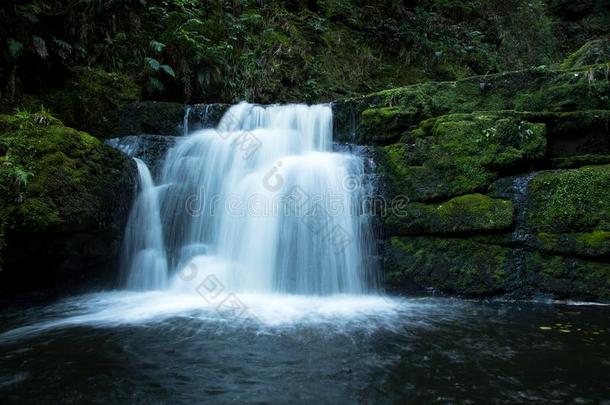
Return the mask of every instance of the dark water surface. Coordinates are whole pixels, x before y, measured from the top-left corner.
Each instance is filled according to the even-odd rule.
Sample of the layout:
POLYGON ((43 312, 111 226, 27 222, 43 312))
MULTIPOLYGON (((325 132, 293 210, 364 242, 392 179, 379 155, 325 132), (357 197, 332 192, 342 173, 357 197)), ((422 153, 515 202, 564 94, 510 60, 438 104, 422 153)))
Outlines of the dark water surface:
POLYGON ((610 306, 468 301, 436 298, 388 299, 381 305, 373 300, 359 307, 350 301, 262 301, 257 303, 259 321, 237 321, 200 310, 173 297, 161 304, 162 298, 100 294, 70 299, 51 305, 29 307, 13 304, 0 313, 0 396, 2 403, 241 403, 316 402, 321 403, 416 402, 497 403, 610 403, 610 306))

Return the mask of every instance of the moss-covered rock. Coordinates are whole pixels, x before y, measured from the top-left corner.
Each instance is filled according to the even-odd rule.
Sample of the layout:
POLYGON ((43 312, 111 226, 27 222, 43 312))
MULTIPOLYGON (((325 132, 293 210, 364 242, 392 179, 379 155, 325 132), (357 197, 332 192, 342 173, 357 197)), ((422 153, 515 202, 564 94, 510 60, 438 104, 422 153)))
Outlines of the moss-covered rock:
POLYGON ((567 256, 610 257, 610 231, 600 230, 582 233, 556 233, 540 232, 527 240, 527 245, 545 252, 567 256))
POLYGON ((403 138, 403 142, 383 148, 379 168, 386 177, 392 195, 405 195, 413 201, 426 201, 450 197, 482 190, 498 177, 498 171, 514 170, 542 158, 546 148, 545 128, 544 124, 534 124, 512 118, 504 118, 491 114, 455 114, 424 121, 417 130, 412 131, 403 138))
POLYGON ((402 107, 380 107, 363 110, 361 120, 358 130, 359 135, 358 142, 365 144, 369 143, 376 144, 387 144, 398 140, 403 132, 419 122, 419 117, 417 112, 410 109, 405 109, 402 107))
POLYGON ((550 294, 555 299, 571 299, 610 302, 610 263, 584 260, 570 257, 564 257, 557 255, 547 255, 536 252, 531 252, 524 255, 522 264, 525 272, 534 276, 536 287, 540 292, 550 294))
POLYGON ((610 108, 610 83, 606 72, 607 66, 599 65, 583 70, 568 71, 541 84, 535 91, 518 94, 514 102, 514 109, 522 111, 562 111, 585 110, 602 110, 610 108))
POLYGON ((409 204, 403 212, 395 213, 387 218, 385 223, 386 229, 391 235, 431 234, 444 234, 509 229, 513 221, 513 209, 511 201, 494 199, 480 194, 472 194, 454 198, 448 201, 437 204, 429 204, 415 203, 409 204))
POLYGON ((610 166, 603 166, 610 162, 610 85, 605 64, 567 71, 553 71, 543 68, 447 83, 427 83, 378 93, 348 102, 355 119, 353 132, 361 142, 384 144, 400 135, 400 141, 379 148, 378 170, 383 176, 389 196, 404 195, 412 201, 399 215, 393 213, 385 219, 385 230, 391 236, 386 255, 386 273, 390 284, 414 286, 473 296, 505 294, 515 297, 542 296, 606 301, 610 299, 610 166), (385 128, 387 138, 378 135, 372 128, 385 128), (406 117, 424 120, 414 127, 406 117), (550 168, 575 168, 571 170, 547 171, 550 168), (398 114, 404 114, 405 120, 399 121, 398 114))
POLYGON ((508 260, 511 250, 503 247, 488 245, 461 239, 455 239, 420 237, 392 237, 390 241, 386 278, 391 285, 402 285, 437 289, 445 292, 461 294, 472 296, 486 296, 502 293, 507 290, 507 281, 512 270, 508 260))
POLYGON ((601 166, 590 166, 577 169, 542 173, 533 178, 529 187, 529 195, 527 224, 535 232, 565 233, 588 232, 599 230, 610 231, 610 164, 601 166))
POLYGON ((374 93, 366 96, 339 101, 334 106, 337 133, 342 137, 352 126, 359 135, 360 140, 367 143, 386 142, 384 138, 373 132, 367 133, 365 127, 360 128, 364 111, 381 108, 378 113, 403 111, 405 115, 427 119, 449 114, 487 111, 552 112, 582 110, 610 110, 610 85, 605 64, 586 67, 560 71, 543 68, 537 68, 491 75, 473 77, 457 81, 445 82, 428 82, 374 93))
POLYGON ((64 88, 52 92, 42 97, 41 103, 52 110, 67 126, 86 131, 95 136, 103 139, 113 136, 112 129, 116 121, 115 111, 119 108, 140 98, 140 88, 127 76, 116 73, 110 73, 98 68, 77 67, 72 69, 71 74, 64 88))
POLYGON ((58 281, 98 270, 116 258, 136 181, 134 163, 128 158, 88 134, 62 125, 56 120, 42 122, 32 113, 28 124, 27 113, 22 113, 23 117, 18 120, 13 116, 0 116, 0 155, 15 168, 21 168, 25 173, 25 179, 17 183, 8 176, 0 176, 0 187, 4 192, 0 198, 0 220, 4 225, 6 244, 3 276, 6 283, 17 280, 22 281, 38 277, 37 281, 58 281))
POLYGON ((610 301, 610 263, 555 255, 549 255, 538 252, 499 246, 491 243, 482 243, 468 239, 457 239, 422 237, 391 237, 387 254, 386 275, 388 283, 393 286, 416 288, 431 288, 444 292, 472 296, 508 295, 517 298, 531 297, 542 294, 553 299, 575 299, 601 301, 610 301))
POLYGON ((531 122, 545 124, 547 129, 547 154, 548 158, 592 154, 610 154, 610 110, 582 110, 580 111, 558 112, 502 112, 497 114, 513 117, 531 122))

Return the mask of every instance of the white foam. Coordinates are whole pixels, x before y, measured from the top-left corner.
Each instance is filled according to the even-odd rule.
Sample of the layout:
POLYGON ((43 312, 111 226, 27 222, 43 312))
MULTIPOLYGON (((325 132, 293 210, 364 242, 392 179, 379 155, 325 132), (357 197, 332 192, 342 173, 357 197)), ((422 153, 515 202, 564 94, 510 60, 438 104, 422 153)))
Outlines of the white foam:
POLYGON ((213 297, 197 292, 174 289, 142 292, 118 291, 90 294, 67 299, 45 308, 42 312, 46 320, 15 328, 0 335, 0 343, 47 332, 53 330, 81 326, 108 328, 127 326, 148 325, 178 318, 196 319, 209 324, 221 324, 234 328, 243 328, 271 332, 276 330, 301 326, 323 326, 338 330, 353 329, 372 330, 384 327, 393 327, 399 318, 412 308, 433 307, 435 305, 410 300, 406 301, 381 295, 344 295, 322 296, 280 294, 224 293, 213 297), (232 312, 230 303, 239 304, 232 312))

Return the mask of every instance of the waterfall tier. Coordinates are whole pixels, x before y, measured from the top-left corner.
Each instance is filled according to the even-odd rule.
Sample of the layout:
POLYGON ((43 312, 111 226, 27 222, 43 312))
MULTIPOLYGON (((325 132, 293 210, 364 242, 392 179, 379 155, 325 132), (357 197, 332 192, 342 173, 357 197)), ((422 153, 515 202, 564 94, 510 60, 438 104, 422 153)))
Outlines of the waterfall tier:
POLYGON ((233 291, 252 292, 274 292, 323 295, 342 293, 363 293, 376 287, 367 262, 374 254, 369 216, 358 207, 365 197, 361 181, 364 172, 362 158, 347 153, 332 153, 332 111, 329 105, 305 105, 261 106, 241 102, 226 112, 216 129, 199 130, 180 139, 166 154, 156 187, 145 170, 140 170, 142 185, 140 195, 133 210, 126 236, 124 266, 129 288, 144 289, 164 287, 159 271, 177 274, 169 288, 184 289, 194 280, 201 284, 212 275, 215 283, 233 291))

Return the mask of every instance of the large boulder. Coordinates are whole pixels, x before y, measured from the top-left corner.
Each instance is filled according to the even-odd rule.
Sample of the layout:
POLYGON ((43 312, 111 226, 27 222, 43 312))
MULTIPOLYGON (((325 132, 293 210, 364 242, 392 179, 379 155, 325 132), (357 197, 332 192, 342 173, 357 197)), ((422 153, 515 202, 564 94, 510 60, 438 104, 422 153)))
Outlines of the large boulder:
POLYGON ((3 157, 1 185, 3 193, 0 197, 0 219, 3 225, 5 248, 3 253, 2 284, 4 288, 21 287, 32 289, 37 286, 68 285, 73 282, 113 281, 121 239, 136 184, 136 172, 134 162, 126 156, 87 134, 65 126, 46 112, 33 113, 22 112, 12 116, 0 116, 0 152, 3 157))
POLYGON ((526 225, 533 237, 527 239, 530 246, 546 252, 567 255, 587 256, 610 259, 610 164, 599 166, 588 166, 576 169, 552 171, 540 173, 532 179, 529 185, 526 225))
POLYGON ((535 232, 589 232, 597 230, 605 230, 610 231, 610 164, 600 166, 589 166, 576 169, 545 172, 534 177, 529 186, 529 193, 528 224, 535 232))
POLYGON ((387 282, 393 286, 405 286, 415 288, 433 288, 444 292, 478 296, 489 296, 510 291, 509 278, 511 267, 508 260, 511 250, 503 247, 483 244, 466 240, 458 239, 423 237, 391 237, 387 254, 387 282))
POLYGON ((460 114, 450 115, 424 121, 417 130, 411 132, 399 143, 383 148, 380 170, 386 177, 392 195, 403 194, 413 201, 428 201, 441 199, 482 190, 486 188, 496 179, 501 171, 516 170, 544 157, 546 148, 545 124, 534 124, 514 118, 507 118, 492 114, 481 113, 479 114, 460 114))

